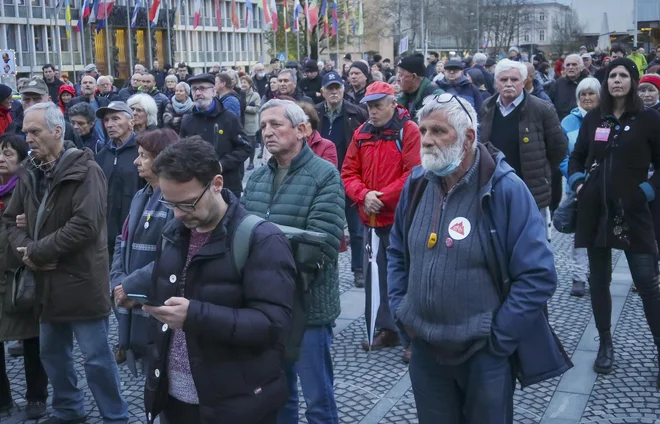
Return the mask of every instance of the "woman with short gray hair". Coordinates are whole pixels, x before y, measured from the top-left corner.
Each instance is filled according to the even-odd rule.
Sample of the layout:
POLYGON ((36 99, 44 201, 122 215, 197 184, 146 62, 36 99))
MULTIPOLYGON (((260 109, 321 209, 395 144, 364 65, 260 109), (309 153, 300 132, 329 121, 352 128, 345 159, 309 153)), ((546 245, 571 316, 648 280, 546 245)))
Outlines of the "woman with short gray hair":
POLYGON ((167 75, 165 78, 165 85, 163 93, 165 94, 170 102, 175 93, 175 88, 178 82, 178 78, 174 75, 167 75))
POLYGON ((69 120, 75 131, 80 137, 84 146, 90 149, 96 154, 105 146, 103 134, 99 134, 95 124, 97 119, 93 108, 89 103, 81 102, 71 107, 68 112, 69 120))
POLYGON ((158 108, 156 103, 150 95, 142 93, 140 93, 128 98, 127 105, 132 109, 134 116, 134 131, 136 134, 147 130, 156 129, 158 122, 157 113, 158 115, 158 108))
POLYGON ((185 82, 176 83, 175 93, 171 100, 171 102, 167 104, 163 116, 164 125, 172 129, 178 133, 180 130, 181 123, 184 115, 191 113, 194 104, 193 103, 190 97, 190 86, 185 82))

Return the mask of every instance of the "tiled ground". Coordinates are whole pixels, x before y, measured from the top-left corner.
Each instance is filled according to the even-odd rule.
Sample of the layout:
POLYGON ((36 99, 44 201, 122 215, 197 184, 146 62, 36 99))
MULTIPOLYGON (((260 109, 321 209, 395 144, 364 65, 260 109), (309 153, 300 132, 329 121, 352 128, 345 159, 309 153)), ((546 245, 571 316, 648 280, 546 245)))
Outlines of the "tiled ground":
MULTIPOLYGON (((332 351, 335 374, 335 390, 341 423, 369 423, 376 422, 392 424, 418 423, 412 391, 404 389, 397 398, 385 397, 406 374, 407 368, 400 362, 401 348, 371 353, 371 357, 358 346, 364 335, 364 320, 360 317, 336 335, 332 351), (373 421, 373 408, 383 399, 388 402, 386 411, 379 421, 373 421)), ((615 333, 615 344, 617 351, 617 367, 612 375, 598 378, 583 416, 581 423, 645 423, 660 422, 660 392, 655 390, 654 349, 645 321, 638 296, 630 293, 615 333)), ((579 300, 569 296, 571 280, 569 265, 569 237, 556 234, 553 245, 560 282, 556 293, 549 305, 551 322, 570 355, 574 351, 591 316, 589 295, 579 300)), ((539 424, 558 383, 558 378, 515 393, 515 422, 521 424, 539 424)), ((11 424, 20 422, 21 410, 24 404, 21 395, 25 391, 21 359, 10 358, 7 364, 14 396, 19 405, 8 414, 0 415, 0 422, 11 424)), ((143 422, 142 407, 142 379, 133 377, 123 365, 120 369, 124 395, 129 402, 133 423, 143 422)), ((340 254, 340 284, 342 294, 352 287, 352 275, 350 271, 350 251, 340 254)), ((88 423, 101 423, 91 395, 85 384, 80 355, 76 349, 77 367, 81 385, 84 389, 90 413, 88 423)), ((306 422, 304 415, 304 402, 301 402, 301 422, 306 422)), ((113 332, 111 344, 115 342, 117 335, 113 332)), ((113 331, 117 328, 113 320, 113 331)))

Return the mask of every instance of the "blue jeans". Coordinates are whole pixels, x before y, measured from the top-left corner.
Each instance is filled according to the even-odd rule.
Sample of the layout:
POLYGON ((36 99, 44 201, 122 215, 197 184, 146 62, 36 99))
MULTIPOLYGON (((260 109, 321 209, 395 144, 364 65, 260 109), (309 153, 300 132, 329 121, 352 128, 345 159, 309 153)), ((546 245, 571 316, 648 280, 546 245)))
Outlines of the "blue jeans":
POLYGON ((308 424, 339 424, 338 414, 334 396, 334 380, 330 348, 331 348, 333 333, 330 325, 323 326, 311 326, 306 329, 301 345, 299 361, 286 365, 285 370, 289 387, 289 398, 285 406, 278 412, 277 424, 297 424, 299 420, 298 409, 299 403, 298 386, 297 381, 299 376, 303 394, 307 407, 305 414, 308 424))
POLYGON ((364 226, 361 220, 357 206, 352 204, 354 203, 348 196, 346 199, 345 214, 350 238, 351 258, 351 271, 363 271, 364 241, 364 226))
POLYGON ((84 366, 87 382, 105 424, 116 423, 129 423, 128 406, 122 396, 119 376, 116 363, 108 341, 109 318, 102 319, 57 323, 42 323, 40 328, 41 358, 44 368, 53 388, 52 406, 54 411, 52 415, 62 420, 73 420, 82 418, 86 415, 83 392, 77 386, 77 377, 74 369, 73 350, 73 336, 75 336, 84 359, 84 366))
POLYGON ((506 424, 513 423, 513 403, 514 381, 509 358, 494 355, 486 348, 480 350, 464 363, 454 366, 439 365, 432 347, 426 342, 416 339, 412 341, 412 352, 409 368, 411 382, 420 424, 506 424))

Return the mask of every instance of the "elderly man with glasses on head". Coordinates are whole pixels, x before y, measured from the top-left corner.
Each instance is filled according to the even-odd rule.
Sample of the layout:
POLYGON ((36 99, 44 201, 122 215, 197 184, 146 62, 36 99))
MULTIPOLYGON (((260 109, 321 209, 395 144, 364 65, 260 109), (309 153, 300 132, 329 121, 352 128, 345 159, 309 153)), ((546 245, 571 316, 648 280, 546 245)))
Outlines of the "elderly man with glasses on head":
POLYGON ((561 345, 554 337, 542 309, 556 289, 557 279, 551 247, 544 235, 544 223, 531 193, 495 148, 477 142, 477 114, 465 99, 448 94, 428 98, 425 105, 419 112, 421 138, 421 166, 415 167, 403 190, 397 207, 388 250, 388 280, 390 307, 399 331, 411 339, 412 352, 409 369, 420 424, 453 423, 513 423, 514 376, 518 376, 523 386, 557 376, 569 369, 571 365, 561 345))

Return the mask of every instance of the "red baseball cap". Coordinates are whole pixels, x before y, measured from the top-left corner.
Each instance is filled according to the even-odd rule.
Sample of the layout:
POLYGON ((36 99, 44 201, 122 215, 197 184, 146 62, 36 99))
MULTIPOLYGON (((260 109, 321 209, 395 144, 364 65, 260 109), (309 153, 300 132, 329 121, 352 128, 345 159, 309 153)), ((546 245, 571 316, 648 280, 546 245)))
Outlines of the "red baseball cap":
POLYGON ((365 103, 379 100, 380 99, 389 95, 394 95, 393 88, 389 84, 380 81, 376 81, 367 87, 365 95, 359 103, 365 103))
POLYGON ((643 83, 649 83, 653 85, 659 90, 660 90, 660 76, 653 74, 647 74, 642 77, 639 82, 640 86, 643 83))

